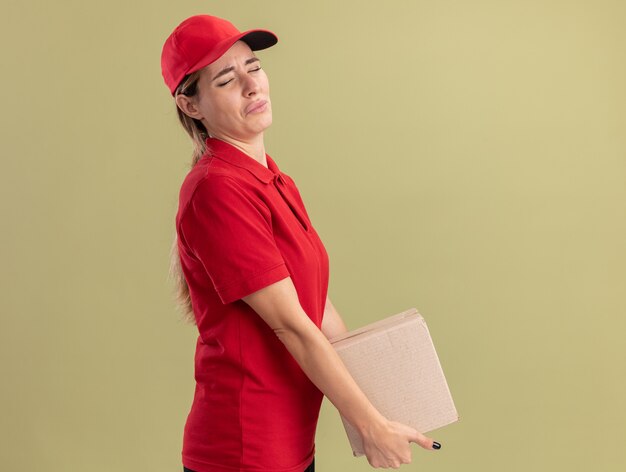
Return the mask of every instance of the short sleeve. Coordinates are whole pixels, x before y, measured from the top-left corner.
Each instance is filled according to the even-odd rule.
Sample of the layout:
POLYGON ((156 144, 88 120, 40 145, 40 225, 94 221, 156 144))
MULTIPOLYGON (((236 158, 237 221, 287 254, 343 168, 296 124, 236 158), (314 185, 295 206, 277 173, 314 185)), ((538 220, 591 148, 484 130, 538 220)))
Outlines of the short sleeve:
POLYGON ((289 272, 273 236, 270 210, 259 198, 247 192, 234 180, 227 177, 214 175, 207 178, 198 185, 180 221, 180 230, 189 249, 202 264, 210 278, 223 304, 230 303, 288 276, 289 272))

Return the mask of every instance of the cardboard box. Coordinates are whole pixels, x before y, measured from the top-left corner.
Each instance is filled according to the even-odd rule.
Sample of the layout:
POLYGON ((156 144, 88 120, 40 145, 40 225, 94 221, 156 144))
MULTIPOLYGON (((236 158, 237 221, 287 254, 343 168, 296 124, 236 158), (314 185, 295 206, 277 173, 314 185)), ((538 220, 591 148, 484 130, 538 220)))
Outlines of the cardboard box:
MULTIPOLYGON (((413 308, 406 311, 334 338, 330 341, 357 383, 374 406, 388 419, 406 424, 421 432, 425 433, 457 421, 459 418, 424 318, 413 308)), ((355 456, 364 455, 360 434, 342 417, 343 423, 355 456)))

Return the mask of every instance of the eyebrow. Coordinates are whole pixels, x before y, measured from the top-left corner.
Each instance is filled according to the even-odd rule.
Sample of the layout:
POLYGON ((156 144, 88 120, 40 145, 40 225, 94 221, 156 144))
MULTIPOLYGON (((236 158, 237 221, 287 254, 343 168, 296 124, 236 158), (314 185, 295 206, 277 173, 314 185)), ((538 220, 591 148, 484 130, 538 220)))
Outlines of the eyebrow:
MULTIPOLYGON (((227 66, 219 72, 213 77, 212 81, 214 81, 218 78, 234 70, 236 68, 233 66, 227 66)), ((259 58, 255 57, 254 57, 247 59, 244 64, 244 65, 248 65, 255 62, 259 62, 259 58)))

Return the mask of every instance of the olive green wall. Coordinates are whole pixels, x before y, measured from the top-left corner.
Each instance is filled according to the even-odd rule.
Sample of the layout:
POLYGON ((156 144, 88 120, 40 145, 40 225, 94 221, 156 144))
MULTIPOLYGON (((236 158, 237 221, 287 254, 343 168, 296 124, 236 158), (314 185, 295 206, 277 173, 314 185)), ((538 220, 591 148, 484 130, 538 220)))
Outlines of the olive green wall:
MULTIPOLYGON (((623 1, 298 1, 38 1, 3 1, 0 11, 2 72, 1 103, 2 280, 1 311, 0 463, 3 470, 61 472, 180 471, 182 428, 192 398, 195 328, 182 322, 172 300, 167 271, 179 186, 187 171, 191 148, 160 75, 160 47, 171 29, 190 14, 211 13, 228 18, 241 28, 266 27, 278 33, 279 45, 259 54, 271 80, 274 123, 265 138, 268 152, 296 181, 331 259, 331 297, 351 328, 415 306, 428 322, 462 420, 431 434, 444 445, 439 453, 414 449, 414 463, 402 470, 455 471, 618 471, 626 466, 624 339, 626 307, 626 7, 623 1)), ((353 459, 335 409, 325 402, 318 433, 318 470, 329 472, 370 470, 365 458, 353 459)))

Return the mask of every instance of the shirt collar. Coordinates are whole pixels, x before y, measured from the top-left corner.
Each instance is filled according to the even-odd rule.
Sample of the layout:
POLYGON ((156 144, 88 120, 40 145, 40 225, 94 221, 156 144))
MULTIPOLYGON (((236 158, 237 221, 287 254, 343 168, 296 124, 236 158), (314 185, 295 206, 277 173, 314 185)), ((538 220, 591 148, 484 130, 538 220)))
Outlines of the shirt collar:
POLYGON ((205 141, 209 155, 216 157, 235 166, 239 167, 246 170, 255 176, 260 182, 269 183, 281 172, 278 167, 267 153, 266 156, 268 167, 266 167, 250 156, 231 144, 216 138, 209 137, 205 141))

